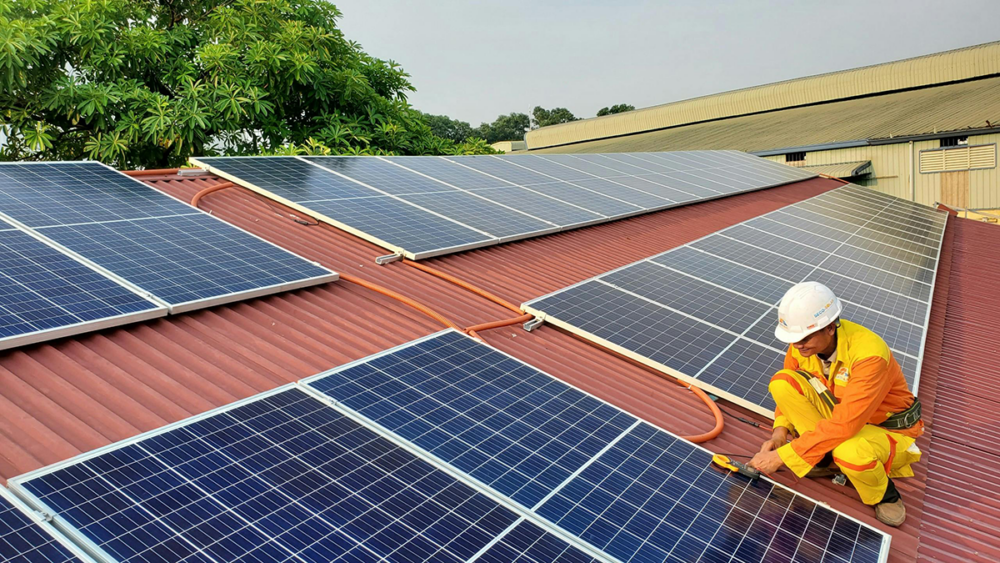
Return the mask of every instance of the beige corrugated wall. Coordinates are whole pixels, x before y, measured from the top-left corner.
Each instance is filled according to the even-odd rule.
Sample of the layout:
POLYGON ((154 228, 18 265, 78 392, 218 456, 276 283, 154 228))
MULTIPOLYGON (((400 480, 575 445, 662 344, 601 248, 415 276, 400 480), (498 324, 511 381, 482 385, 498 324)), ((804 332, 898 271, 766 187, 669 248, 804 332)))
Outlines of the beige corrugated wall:
POLYGON ((542 128, 528 132, 525 139, 529 148, 534 149, 646 131, 685 124, 848 98, 1000 74, 1000 42, 995 42, 905 60, 776 83, 677 102, 604 117, 589 119, 542 128))
MULTIPOLYGON (((872 174, 858 183, 901 198, 911 199, 911 175, 910 146, 909 142, 897 144, 870 146, 811 152, 806 153, 806 165, 832 164, 868 160, 872 161, 872 174)), ((988 169, 967 171, 969 188, 968 204, 970 208, 1000 208, 1000 175, 995 167, 988 169)), ((912 168, 917 202, 929 205, 942 201, 942 173, 918 173, 920 150, 934 149, 940 146, 940 140, 914 142, 912 168)), ((969 145, 1000 144, 1000 134, 968 136, 969 145)), ((785 155, 765 157, 777 162, 785 163, 785 155)))

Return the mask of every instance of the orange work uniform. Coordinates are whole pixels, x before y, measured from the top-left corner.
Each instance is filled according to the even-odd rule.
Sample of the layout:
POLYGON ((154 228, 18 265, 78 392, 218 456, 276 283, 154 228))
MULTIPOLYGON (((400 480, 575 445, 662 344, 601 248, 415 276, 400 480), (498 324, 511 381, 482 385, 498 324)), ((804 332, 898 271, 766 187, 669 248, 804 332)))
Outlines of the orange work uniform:
POLYGON ((782 460, 798 476, 803 476, 829 452, 833 453, 834 461, 852 482, 866 504, 875 504, 882 500, 890 477, 906 477, 914 475, 910 464, 919 460, 920 452, 913 442, 924 432, 922 420, 908 429, 888 430, 877 426, 893 414, 904 411, 913 404, 914 397, 908 388, 900 367, 883 339, 863 326, 842 319, 837 330, 836 358, 829 368, 829 377, 824 376, 822 362, 818 356, 804 357, 790 345, 783 367, 771 380, 769 389, 777 405, 774 426, 786 428, 799 436, 777 450, 782 460), (838 401, 831 407, 819 394, 828 389, 838 401), (818 389, 797 370, 809 372, 819 379, 818 389))

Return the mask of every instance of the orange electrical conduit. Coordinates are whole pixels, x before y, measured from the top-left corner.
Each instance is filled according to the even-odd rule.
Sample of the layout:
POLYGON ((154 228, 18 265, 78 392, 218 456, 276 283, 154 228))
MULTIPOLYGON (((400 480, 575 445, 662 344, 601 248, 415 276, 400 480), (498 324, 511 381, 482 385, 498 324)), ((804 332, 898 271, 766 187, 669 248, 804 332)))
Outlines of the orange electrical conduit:
POLYGON ((201 190, 194 195, 190 201, 190 205, 197 208, 202 198, 210 194, 220 190, 236 186, 236 184, 229 182, 225 182, 211 186, 210 186, 201 190))
MULTIPOLYGON (((527 322, 534 317, 529 314, 522 314, 518 317, 479 324, 463 329, 439 313, 427 306, 390 289, 351 275, 340 273, 340 279, 372 290, 401 302, 433 318, 447 327, 461 331, 481 341, 486 342, 477 332, 527 322)), ((715 418, 715 427, 707 433, 691 436, 683 436, 683 438, 694 443, 702 443, 713 439, 721 433, 724 427, 724 419, 720 409, 702 389, 685 383, 611 350, 601 347, 604 351, 656 375, 672 381, 681 386, 689 389, 705 403, 715 418)), ((451 275, 426 265, 404 259, 404 264, 454 284, 517 313, 523 313, 519 307, 502 298, 451 275)), ((192 198, 191 205, 196 207, 203 197, 216 191, 236 186, 232 181, 202 189, 192 198)), ((589 344, 594 344, 585 340, 589 344)))

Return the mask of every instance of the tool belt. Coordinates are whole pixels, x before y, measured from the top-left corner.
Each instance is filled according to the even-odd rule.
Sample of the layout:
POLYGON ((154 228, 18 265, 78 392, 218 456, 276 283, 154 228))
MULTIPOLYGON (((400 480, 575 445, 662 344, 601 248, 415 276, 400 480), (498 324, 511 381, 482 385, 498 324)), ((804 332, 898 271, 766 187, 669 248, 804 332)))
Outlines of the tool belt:
POLYGON ((921 420, 921 404, 919 398, 914 397, 913 404, 902 412, 893 414, 878 426, 891 430, 898 430, 910 428, 916 424, 921 420))

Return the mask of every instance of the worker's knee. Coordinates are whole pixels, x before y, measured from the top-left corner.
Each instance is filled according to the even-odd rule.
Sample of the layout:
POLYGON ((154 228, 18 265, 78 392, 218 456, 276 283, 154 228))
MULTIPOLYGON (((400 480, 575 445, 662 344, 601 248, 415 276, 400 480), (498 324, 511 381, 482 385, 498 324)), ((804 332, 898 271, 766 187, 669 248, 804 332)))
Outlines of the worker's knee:
POLYGON ((803 395, 803 389, 800 377, 794 370, 782 369, 773 375, 767 388, 774 399, 778 401, 780 397, 793 393, 799 395, 803 395))

